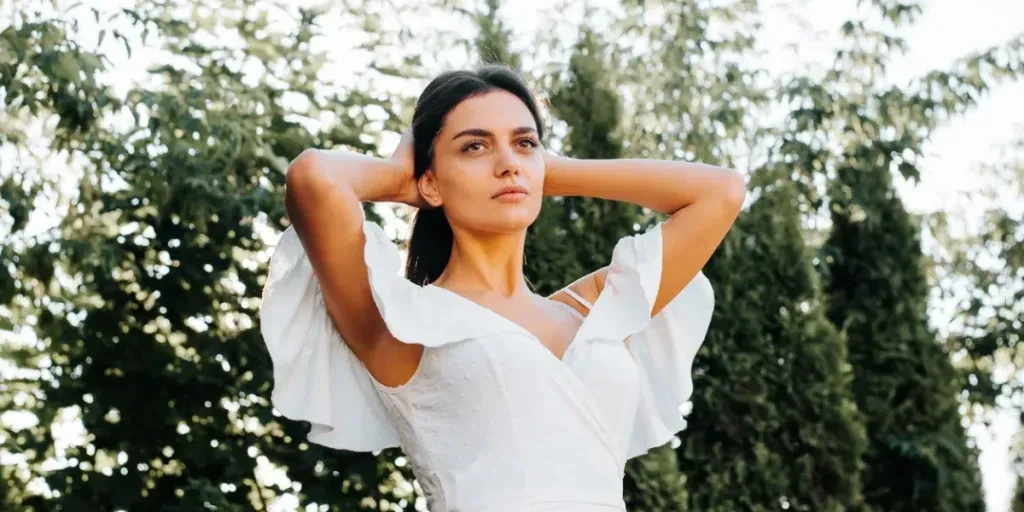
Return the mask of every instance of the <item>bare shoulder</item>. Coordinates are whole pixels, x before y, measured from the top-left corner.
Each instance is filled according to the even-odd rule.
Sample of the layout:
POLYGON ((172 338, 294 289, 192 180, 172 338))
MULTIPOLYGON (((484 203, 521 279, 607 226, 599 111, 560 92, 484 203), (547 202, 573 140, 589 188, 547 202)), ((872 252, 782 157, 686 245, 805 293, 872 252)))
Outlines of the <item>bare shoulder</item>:
POLYGON ((585 316, 589 313, 588 308, 581 303, 569 293, 565 290, 570 290, 592 305, 597 299, 603 289, 608 271, 608 267, 604 267, 596 271, 586 275, 578 279, 564 288, 550 295, 549 299, 569 305, 585 316))

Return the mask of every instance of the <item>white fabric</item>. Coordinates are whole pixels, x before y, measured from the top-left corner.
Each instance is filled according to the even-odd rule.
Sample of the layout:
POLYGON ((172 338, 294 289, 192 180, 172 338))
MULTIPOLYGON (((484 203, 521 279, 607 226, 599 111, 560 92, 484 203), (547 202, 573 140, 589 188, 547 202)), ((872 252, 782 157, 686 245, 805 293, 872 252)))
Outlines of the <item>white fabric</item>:
POLYGON ((286 417, 311 422, 310 441, 334 448, 363 451, 402 446, 433 511, 623 511, 622 480, 626 460, 667 442, 686 425, 679 410, 692 393, 691 363, 706 334, 713 306, 713 291, 701 273, 653 320, 649 315, 661 278, 662 238, 660 225, 641 235, 624 238, 616 245, 605 286, 561 360, 525 329, 502 316, 455 293, 433 286, 420 287, 401 277, 400 252, 375 223, 363 221, 367 241, 364 251, 375 301, 391 333, 401 341, 425 345, 424 355, 410 382, 392 389, 375 381, 341 339, 327 316, 315 275, 293 228, 283 234, 273 257, 261 308, 262 331, 274 365, 273 405, 286 417))

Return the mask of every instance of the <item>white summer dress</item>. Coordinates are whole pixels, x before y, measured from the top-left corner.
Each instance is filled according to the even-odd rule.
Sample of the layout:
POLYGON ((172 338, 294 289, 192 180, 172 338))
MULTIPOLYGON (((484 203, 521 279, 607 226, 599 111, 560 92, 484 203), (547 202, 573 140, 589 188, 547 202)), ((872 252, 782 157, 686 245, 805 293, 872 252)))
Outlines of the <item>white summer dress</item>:
POLYGON ((273 405, 285 416, 312 423, 308 440, 331 448, 368 452, 401 445, 432 512, 564 511, 593 512, 625 511, 622 486, 626 461, 668 441, 686 426, 682 409, 692 392, 691 363, 707 332, 714 301, 711 285, 701 273, 653 319, 649 314, 659 286, 663 262, 661 225, 616 243, 605 286, 560 360, 520 325, 458 294, 435 286, 419 286, 402 277, 401 253, 377 224, 363 220, 366 242, 364 254, 375 303, 392 335, 401 341, 426 346, 418 369, 407 383, 393 388, 375 381, 337 333, 325 309, 317 280, 294 228, 285 230, 273 255, 261 305, 261 327, 274 367, 273 405))

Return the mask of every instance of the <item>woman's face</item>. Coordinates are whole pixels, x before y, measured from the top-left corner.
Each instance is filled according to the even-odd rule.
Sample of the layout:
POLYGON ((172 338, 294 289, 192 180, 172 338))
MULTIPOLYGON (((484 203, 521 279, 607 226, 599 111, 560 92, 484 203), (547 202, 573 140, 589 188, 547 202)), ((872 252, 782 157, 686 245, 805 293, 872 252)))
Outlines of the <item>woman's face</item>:
POLYGON ((431 205, 444 207, 449 222, 455 231, 462 229, 473 232, 495 234, 525 230, 539 215, 543 193, 544 166, 536 122, 525 104, 516 96, 506 91, 497 90, 464 100, 446 116, 442 128, 434 142, 434 155, 431 167, 419 181, 420 191, 431 205))

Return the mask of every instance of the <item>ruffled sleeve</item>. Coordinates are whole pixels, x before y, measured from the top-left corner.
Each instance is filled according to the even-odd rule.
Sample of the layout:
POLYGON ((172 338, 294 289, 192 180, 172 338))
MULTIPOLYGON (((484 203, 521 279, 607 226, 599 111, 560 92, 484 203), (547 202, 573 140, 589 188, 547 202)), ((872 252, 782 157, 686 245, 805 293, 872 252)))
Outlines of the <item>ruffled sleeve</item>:
MULTIPOLYGON (((357 451, 371 451, 400 445, 397 431, 387 416, 375 381, 338 333, 326 310, 318 281, 297 233, 290 227, 283 233, 273 254, 260 308, 261 330, 273 364, 274 387, 271 398, 273 404, 285 417, 310 422, 309 441, 333 448, 357 451)), ((458 320, 459 315, 440 315, 429 306, 435 302, 427 290, 402 277, 402 258, 397 247, 377 224, 363 220, 365 239, 364 256, 374 300, 391 334, 400 341, 430 347, 465 339, 484 332, 480 322, 458 320)))
POLYGON ((659 290, 662 271, 662 225, 658 224, 646 233, 625 238, 616 245, 604 288, 588 317, 595 319, 580 328, 589 330, 582 336, 624 339, 638 369, 640 385, 640 399, 626 458, 642 455, 651 449, 665 444, 678 432, 685 429, 684 408, 693 390, 691 369, 694 358, 707 333, 714 305, 714 296, 711 283, 700 271, 685 288, 652 319, 650 313, 659 290))
POLYGON ((698 273, 687 287, 654 318, 646 329, 630 338, 627 346, 640 370, 641 396, 627 459, 638 456, 671 440, 676 433, 686 428, 686 406, 693 390, 691 369, 693 361, 706 336, 714 305, 713 288, 703 273, 698 273))

